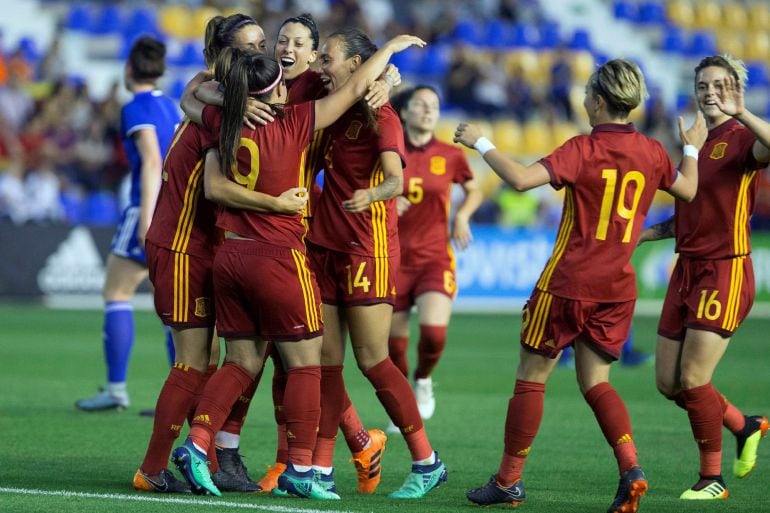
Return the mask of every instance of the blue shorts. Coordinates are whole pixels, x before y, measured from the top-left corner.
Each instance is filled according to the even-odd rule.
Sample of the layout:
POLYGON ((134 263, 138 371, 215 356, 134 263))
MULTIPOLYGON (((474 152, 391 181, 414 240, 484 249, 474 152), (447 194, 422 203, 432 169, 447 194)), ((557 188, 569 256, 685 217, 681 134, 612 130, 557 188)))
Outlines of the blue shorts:
POLYGON ((137 233, 140 211, 139 206, 129 206, 123 212, 115 234, 111 243, 111 253, 124 258, 132 260, 146 267, 147 261, 144 247, 138 242, 137 233))

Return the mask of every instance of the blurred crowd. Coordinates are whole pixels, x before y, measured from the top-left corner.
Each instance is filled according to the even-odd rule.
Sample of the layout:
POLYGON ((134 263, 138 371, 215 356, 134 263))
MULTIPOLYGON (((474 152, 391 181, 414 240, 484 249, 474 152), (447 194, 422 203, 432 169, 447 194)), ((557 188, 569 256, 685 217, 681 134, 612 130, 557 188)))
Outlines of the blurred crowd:
MULTIPOLYGON (((215 0, 203 3, 225 12, 239 11, 252 15, 262 24, 268 37, 275 34, 282 19, 300 12, 311 12, 318 20, 322 36, 339 27, 354 26, 364 27, 378 42, 405 31, 423 37, 439 52, 430 56, 431 70, 415 62, 401 61, 406 82, 431 82, 443 92, 442 112, 456 118, 509 119, 525 125, 535 119, 548 125, 560 122, 574 123, 575 131, 588 129, 580 105, 583 85, 594 64, 593 57, 577 71, 575 51, 556 39, 551 50, 537 53, 494 51, 473 44, 472 23, 502 23, 520 26, 548 26, 536 0, 458 0, 450 3, 438 0, 272 0, 239 2, 215 0), (458 44, 458 35, 468 42, 458 44)), ((118 214, 121 181, 128 169, 120 138, 120 106, 126 95, 117 81, 105 97, 93 98, 86 80, 70 72, 60 54, 61 40, 67 36, 65 2, 47 1, 62 13, 59 31, 47 49, 36 49, 34 40, 22 39, 12 48, 5 48, 0 41, 0 217, 17 223, 36 222, 85 223, 95 225, 112 225, 118 214)), ((560 209, 559 196, 526 196, 497 186, 487 189, 486 203, 473 220, 513 225, 555 225, 559 220, 549 213, 560 209)), ((678 146, 673 117, 654 94, 638 124, 643 131, 663 141, 677 159, 678 146)), ((488 171, 482 163, 473 167, 481 174, 488 171)), ((171 2, 153 2, 156 9, 171 2)))

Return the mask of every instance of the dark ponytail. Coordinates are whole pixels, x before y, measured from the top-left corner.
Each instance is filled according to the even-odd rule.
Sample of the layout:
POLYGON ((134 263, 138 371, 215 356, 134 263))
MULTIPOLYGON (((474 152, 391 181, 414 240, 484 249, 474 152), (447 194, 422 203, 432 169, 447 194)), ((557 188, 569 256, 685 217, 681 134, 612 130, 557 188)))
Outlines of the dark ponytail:
POLYGON ((269 99, 275 86, 281 72, 280 65, 273 59, 260 54, 242 54, 233 62, 229 71, 222 83, 224 99, 220 132, 220 151, 223 167, 223 172, 228 175, 235 164, 239 145, 242 124, 248 98, 252 97, 264 103, 269 99))
POLYGON ((219 54, 224 48, 231 47, 236 34, 241 29, 249 25, 258 25, 256 21, 252 17, 239 13, 226 17, 220 16, 216 16, 209 21, 206 28, 205 41, 204 56, 208 65, 213 64, 219 54))

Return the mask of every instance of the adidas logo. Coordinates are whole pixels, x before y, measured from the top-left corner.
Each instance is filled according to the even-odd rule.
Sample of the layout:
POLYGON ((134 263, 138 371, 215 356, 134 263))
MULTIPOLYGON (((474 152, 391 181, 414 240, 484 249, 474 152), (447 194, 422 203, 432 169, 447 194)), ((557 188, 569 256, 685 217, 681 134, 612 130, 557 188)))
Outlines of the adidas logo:
POLYGON ((287 439, 296 439, 296 436, 289 430, 288 429, 286 435, 287 439))
POLYGON ((617 446, 622 444, 629 443, 633 442, 633 441, 632 437, 628 434, 626 433, 617 440, 615 444, 617 446))
POLYGON ((104 283, 105 270, 102 259, 90 231, 84 227, 74 227, 66 239, 62 241, 54 253, 48 256, 45 265, 38 274, 37 281, 41 291, 46 294, 65 293, 100 293, 104 283))
POLYGON ((701 491, 707 493, 713 497, 715 497, 725 492, 725 489, 719 482, 715 481, 710 484, 702 489, 701 491))
POLYGON ((517 452, 517 455, 526 456, 528 455, 531 450, 531 447, 528 447, 524 449, 517 452))

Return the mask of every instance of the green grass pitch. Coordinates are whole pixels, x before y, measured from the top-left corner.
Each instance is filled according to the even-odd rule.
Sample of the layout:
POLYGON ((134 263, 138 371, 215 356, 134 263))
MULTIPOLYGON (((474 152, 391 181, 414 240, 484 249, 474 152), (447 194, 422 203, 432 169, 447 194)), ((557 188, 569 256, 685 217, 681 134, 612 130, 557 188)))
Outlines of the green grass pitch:
MULTIPOLYGON (((132 406, 128 411, 90 414, 75 411, 73 401, 92 394, 105 379, 101 345, 101 313, 96 311, 50 311, 38 306, 2 305, 0 311, 2 326, 0 389, 0 432, 4 438, 0 459, 0 512, 57 512, 254 511, 431 512, 474 511, 465 498, 467 489, 483 484, 497 467, 502 449, 504 419, 518 360, 518 315, 455 315, 450 328, 447 350, 434 375, 437 411, 426 425, 432 443, 449 468, 449 481, 420 501, 395 502, 385 497, 404 480, 411 461, 401 437, 391 436, 383 459, 383 481, 374 496, 359 496, 355 490, 355 474, 345 442, 339 442, 335 459, 337 484, 343 501, 327 503, 228 493, 223 499, 137 494, 131 487, 131 478, 142 459, 151 430, 151 420, 136 415, 140 408, 151 408, 168 371, 160 324, 152 312, 136 312, 136 345, 128 377, 132 406)), ((732 498, 709 504, 681 502, 677 496, 697 479, 697 453, 684 412, 662 398, 655 390, 653 365, 637 368, 614 367, 611 380, 626 402, 631 415, 641 464, 650 480, 650 490, 642 503, 641 512, 766 512, 770 477, 770 439, 761 444, 759 464, 751 476, 741 481, 730 475, 736 443, 725 430, 724 471, 732 498)), ((544 418, 525 471, 526 501, 523 512, 604 512, 611 501, 618 481, 613 457, 589 409, 578 392, 573 371, 558 368, 548 383, 544 418)), ((746 413, 770 413, 770 374, 767 370, 767 344, 770 320, 750 318, 739 331, 715 375, 715 385, 746 413)), ((252 476, 258 479, 274 458, 275 433, 269 387, 272 370, 268 370, 256 395, 243 434, 242 451, 252 476)), ((351 397, 367 426, 384 428, 387 419, 368 382, 360 375, 349 353, 345 375, 351 397)), ((656 318, 640 317, 633 323, 639 349, 653 351, 656 318)))

